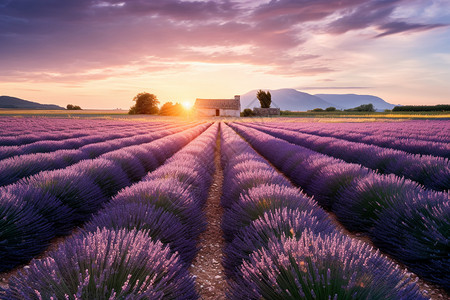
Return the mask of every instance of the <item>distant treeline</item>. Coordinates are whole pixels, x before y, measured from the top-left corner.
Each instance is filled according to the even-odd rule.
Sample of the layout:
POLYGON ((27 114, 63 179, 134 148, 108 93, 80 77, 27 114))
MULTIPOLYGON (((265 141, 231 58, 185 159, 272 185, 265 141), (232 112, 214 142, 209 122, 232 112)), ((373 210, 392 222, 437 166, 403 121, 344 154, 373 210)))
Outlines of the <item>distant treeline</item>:
POLYGON ((415 106, 409 105, 411 106, 395 106, 392 111, 412 111, 416 112, 425 111, 450 111, 450 105, 437 105, 429 106, 423 105, 415 106))

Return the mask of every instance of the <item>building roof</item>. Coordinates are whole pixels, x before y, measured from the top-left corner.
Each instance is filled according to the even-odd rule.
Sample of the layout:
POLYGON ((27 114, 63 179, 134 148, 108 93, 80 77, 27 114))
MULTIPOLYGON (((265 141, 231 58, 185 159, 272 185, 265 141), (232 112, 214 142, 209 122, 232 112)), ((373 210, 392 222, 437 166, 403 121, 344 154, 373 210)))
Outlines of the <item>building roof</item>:
POLYGON ((238 99, 201 99, 197 98, 195 103, 194 106, 195 108, 212 109, 223 109, 240 110, 240 100, 238 99))

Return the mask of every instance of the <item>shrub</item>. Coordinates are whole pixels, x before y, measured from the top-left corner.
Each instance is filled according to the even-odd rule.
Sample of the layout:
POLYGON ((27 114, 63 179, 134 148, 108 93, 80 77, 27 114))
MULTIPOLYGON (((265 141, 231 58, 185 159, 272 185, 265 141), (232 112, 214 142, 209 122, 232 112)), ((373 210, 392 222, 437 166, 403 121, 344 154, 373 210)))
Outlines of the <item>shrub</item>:
POLYGON ((268 247, 255 252, 241 265, 239 277, 232 285, 228 295, 230 299, 365 299, 426 299, 420 293, 418 287, 405 278, 405 274, 386 258, 375 252, 366 244, 351 239, 340 234, 321 236, 305 231, 298 240, 292 238, 268 243, 268 247))
POLYGON ((84 226, 83 230, 87 232, 95 232, 99 229, 105 228, 117 231, 122 229, 144 231, 155 241, 160 240, 163 244, 168 245, 173 253, 177 252, 186 264, 190 263, 197 252, 196 241, 192 239, 187 238, 188 234, 187 227, 181 224, 179 219, 171 213, 166 211, 162 208, 157 208, 151 204, 145 203, 119 203, 108 205, 97 214, 84 226))
POLYGON ((380 216, 384 210, 396 203, 400 203, 413 201, 419 190, 419 186, 415 183, 398 177, 394 175, 386 175, 372 174, 366 177, 357 179, 339 193, 336 199, 333 210, 341 223, 348 229, 352 231, 367 232, 377 223, 380 216))
POLYGON ((48 241, 54 236, 54 232, 52 224, 48 222, 35 210, 33 206, 28 205, 19 197, 3 191, 0 196, 0 272, 6 271, 22 263, 26 262, 41 251, 48 245, 48 241))
POLYGON ((73 228, 75 221, 74 211, 57 198, 49 193, 42 190, 42 189, 26 185, 18 184, 15 184, 4 187, 0 192, 1 195, 10 193, 9 194, 15 197, 33 210, 45 219, 48 223, 52 224, 52 228, 56 236, 69 233, 73 228))
POLYGON ((255 187, 250 188, 241 194, 238 201, 234 202, 229 209, 226 210, 223 216, 222 227, 225 239, 230 242, 239 230, 248 225, 253 221, 262 216, 266 212, 284 207, 303 210, 312 209, 319 209, 314 201, 302 194, 298 189, 291 187, 274 183, 269 184, 261 184, 255 187))
POLYGON ((450 269, 449 242, 450 207, 449 194, 445 193, 430 191, 422 191, 407 201, 400 201, 395 203, 390 207, 382 211, 378 220, 370 234, 375 245, 387 253, 392 255, 402 262, 406 264, 410 270, 420 276, 445 288, 447 292, 450 292, 450 273, 447 271, 450 269))
POLYGON ((45 171, 24 180, 20 181, 20 184, 28 185, 37 188, 54 196, 74 211, 74 219, 80 223, 88 219, 91 213, 95 212, 106 199, 101 190, 92 180, 80 172, 73 170, 64 170, 45 171))
POLYGON ((247 108, 243 110, 242 115, 244 117, 249 117, 254 115, 253 111, 251 109, 247 108))
POLYGON ((232 204, 238 200, 241 193, 244 193, 250 189, 269 182, 273 184, 276 184, 288 186, 290 185, 289 181, 275 171, 273 170, 257 170, 251 170, 237 174, 232 178, 228 181, 224 182, 222 195, 221 200, 221 205, 226 208, 230 208, 232 204))
POLYGON ((338 192, 350 184, 353 180, 367 176, 369 174, 369 170, 358 165, 345 163, 346 162, 339 162, 322 168, 319 170, 309 185, 305 188, 307 192, 313 195, 320 205, 326 209, 330 210, 332 207, 338 192))
POLYGON ((105 196, 109 198, 116 194, 119 190, 131 184, 131 182, 128 178, 126 174, 117 162, 110 160, 102 158, 98 158, 93 160, 85 160, 70 167, 69 169, 72 169, 84 175, 92 180, 96 184, 99 186, 105 195, 105 196))
POLYGON ((143 181, 126 188, 117 194, 113 200, 116 203, 125 203, 129 202, 140 203, 146 203, 151 204, 158 208, 161 208, 165 211, 172 213, 178 217, 181 223, 188 226, 189 230, 189 238, 198 236, 204 229, 206 225, 204 220, 204 216, 198 204, 192 196, 184 187, 180 187, 178 182, 173 179, 160 179, 162 180, 143 181))
POLYGON ((162 242, 154 241, 144 232, 123 230, 115 231, 104 229, 81 236, 77 236, 62 244, 58 250, 50 253, 48 258, 34 261, 27 270, 10 279, 9 286, 6 292, 6 297, 16 299, 64 299, 68 298, 75 299, 179 299, 183 298, 192 299, 198 299, 194 286, 194 282, 180 262, 178 256, 171 254, 168 247, 163 247, 162 242))
POLYGON ((335 225, 324 211, 318 208, 304 208, 304 209, 284 207, 265 212, 264 215, 253 221, 249 225, 244 227, 237 232, 232 242, 227 245, 224 251, 224 261, 225 273, 230 277, 235 279, 237 270, 244 260, 248 260, 249 256, 254 252, 265 247, 273 240, 278 240, 282 237, 289 237, 300 238, 303 232, 308 229, 315 233, 322 233, 329 234, 337 231, 335 225))
POLYGON ((118 150, 104 154, 99 158, 110 160, 118 164, 123 170, 127 175, 128 179, 133 182, 139 181, 143 177, 145 176, 146 172, 139 159, 133 155, 129 153, 125 150, 118 150))

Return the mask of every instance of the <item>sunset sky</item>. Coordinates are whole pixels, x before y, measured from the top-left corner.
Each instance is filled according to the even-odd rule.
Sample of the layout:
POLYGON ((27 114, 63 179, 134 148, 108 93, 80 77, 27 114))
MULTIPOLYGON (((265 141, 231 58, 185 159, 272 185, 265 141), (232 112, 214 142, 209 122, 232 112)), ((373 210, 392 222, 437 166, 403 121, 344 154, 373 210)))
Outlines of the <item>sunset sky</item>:
POLYGON ((160 101, 193 101, 197 98, 228 98, 256 89, 294 88, 307 93, 351 93, 376 95, 393 104, 450 104, 450 1, 382 0, 325 0, 231 1, 129 0, 94 1, 88 0, 0 0, 0 95, 7 95, 44 103, 51 103, 65 106, 69 103, 86 108, 129 108, 135 95, 143 91, 154 93, 160 101))

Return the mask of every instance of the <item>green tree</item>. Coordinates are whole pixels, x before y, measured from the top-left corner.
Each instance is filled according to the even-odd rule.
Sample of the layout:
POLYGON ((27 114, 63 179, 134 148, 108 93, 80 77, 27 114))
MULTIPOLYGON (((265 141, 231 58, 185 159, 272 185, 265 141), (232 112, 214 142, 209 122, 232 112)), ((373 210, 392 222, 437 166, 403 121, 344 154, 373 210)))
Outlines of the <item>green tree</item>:
POLYGON ((261 108, 270 108, 271 102, 271 96, 270 91, 265 92, 265 91, 260 90, 258 91, 257 92, 257 98, 260 102, 261 106, 261 108))
POLYGON ((243 117, 247 117, 252 116, 254 115, 252 110, 248 108, 246 108, 246 110, 245 108, 241 114, 243 117))
POLYGON ((174 104, 171 102, 165 102, 160 109, 159 113, 160 115, 171 116, 179 116, 184 114, 184 109, 182 105, 178 103, 174 104))
POLYGON ((130 106, 129 114, 157 114, 159 110, 158 107, 159 102, 156 96, 153 94, 142 92, 135 96, 133 100, 137 103, 131 107, 130 106))
POLYGON ((329 112, 336 111, 336 108, 334 107, 328 107, 324 110, 329 112))
POLYGON ((375 112, 375 108, 374 108, 373 104, 369 103, 370 104, 363 104, 357 107, 351 109, 347 109, 344 111, 350 111, 367 112, 375 112))
POLYGON ((68 109, 66 110, 82 110, 80 106, 69 104, 68 104, 66 108, 68 109))

